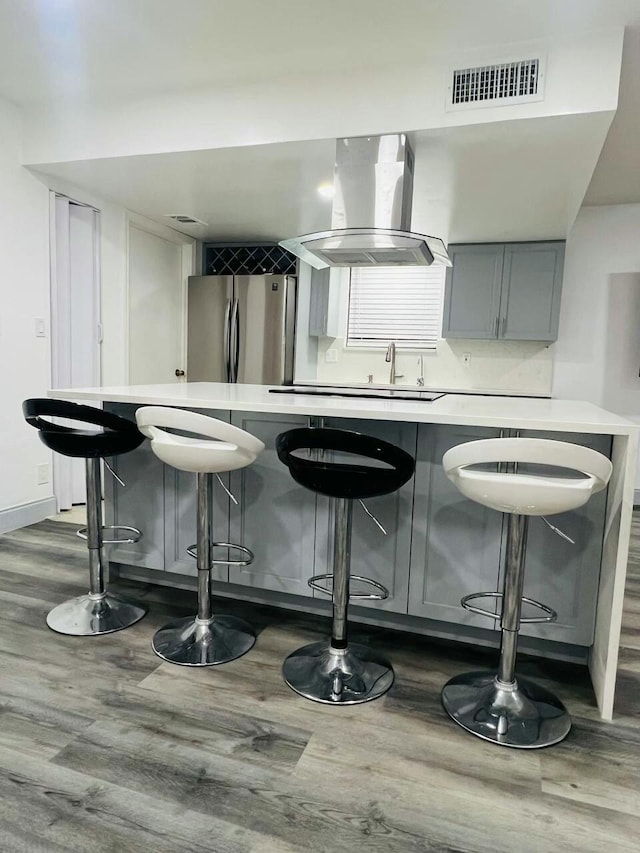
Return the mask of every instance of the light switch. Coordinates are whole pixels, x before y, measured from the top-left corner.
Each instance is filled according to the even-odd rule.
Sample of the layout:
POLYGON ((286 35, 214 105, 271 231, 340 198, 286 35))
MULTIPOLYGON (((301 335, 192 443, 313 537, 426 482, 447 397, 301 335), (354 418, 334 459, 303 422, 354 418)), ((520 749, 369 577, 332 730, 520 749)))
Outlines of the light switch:
POLYGON ((325 355, 325 363, 338 363, 338 352, 336 348, 331 348, 326 350, 325 355))
POLYGON ((35 320, 35 333, 36 337, 42 338, 46 337, 46 322, 44 318, 36 317, 35 320))

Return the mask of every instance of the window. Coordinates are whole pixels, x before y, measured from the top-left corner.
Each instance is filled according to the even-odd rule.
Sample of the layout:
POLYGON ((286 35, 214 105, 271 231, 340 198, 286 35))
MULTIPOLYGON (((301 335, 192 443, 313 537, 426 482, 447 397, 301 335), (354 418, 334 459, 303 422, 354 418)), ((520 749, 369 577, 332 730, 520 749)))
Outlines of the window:
POLYGON ((348 319, 347 346, 381 346, 393 341, 403 346, 423 349, 434 348, 441 335, 443 298, 446 267, 437 263, 430 266, 382 267, 351 268, 348 319))

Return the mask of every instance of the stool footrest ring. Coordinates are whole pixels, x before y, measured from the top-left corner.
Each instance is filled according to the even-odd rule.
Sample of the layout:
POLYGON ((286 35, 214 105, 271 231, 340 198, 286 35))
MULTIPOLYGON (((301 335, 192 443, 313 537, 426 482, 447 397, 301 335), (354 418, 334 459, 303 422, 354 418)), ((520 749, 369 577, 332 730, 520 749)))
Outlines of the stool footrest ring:
MULTIPOLYGON (((373 587, 380 591, 377 593, 350 593, 349 600, 386 600, 389 596, 389 590, 381 584, 369 578, 355 575, 351 575, 349 580, 355 580, 373 587)), ((333 574, 323 574, 311 577, 308 581, 308 586, 325 594, 332 595, 332 589, 322 586, 319 582, 324 580, 333 579, 333 574)))
MULTIPOLYGON (((471 612, 496 620, 501 619, 501 614, 492 612, 483 608, 472 605, 468 602, 478 599, 483 598, 503 599, 503 593, 497 592, 481 592, 468 595, 462 598, 460 603, 462 607, 471 612)), ((524 624, 541 623, 548 623, 557 621, 557 613, 550 607, 530 598, 524 596, 520 599, 524 603, 530 605, 543 611, 547 615, 538 617, 534 617, 520 618, 520 623, 524 624)))
MULTIPOLYGON (((131 526, 121 525, 108 525, 100 527, 102 532, 109 530, 112 531, 126 531, 132 535, 124 538, 102 539, 102 544, 129 544, 138 542, 142 536, 142 532, 137 528, 131 526)), ((84 540, 88 540, 88 528, 84 527, 79 529, 76 533, 78 537, 84 540)))
MULTIPOLYGON (((254 560, 254 554, 250 549, 243 546, 232 543, 220 542, 211 542, 211 548, 223 548, 238 551, 245 555, 246 559, 230 559, 226 560, 218 559, 212 559, 211 563, 211 567, 216 565, 239 566, 241 567, 250 565, 254 560)), ((187 548, 187 553, 192 557, 197 559, 197 543, 187 548)))

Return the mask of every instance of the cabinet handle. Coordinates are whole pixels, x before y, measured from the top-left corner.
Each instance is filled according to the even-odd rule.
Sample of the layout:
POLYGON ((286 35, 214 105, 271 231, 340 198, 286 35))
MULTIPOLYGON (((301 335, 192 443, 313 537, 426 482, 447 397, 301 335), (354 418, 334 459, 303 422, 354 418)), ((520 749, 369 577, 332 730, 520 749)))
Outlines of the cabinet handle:
POLYGON ((506 314, 502 319, 501 333, 501 337, 505 337, 506 325, 506 321, 507 319, 506 314))
POLYGON ((498 338, 499 330, 499 321, 500 323, 499 317, 495 317, 495 326, 494 337, 498 338))

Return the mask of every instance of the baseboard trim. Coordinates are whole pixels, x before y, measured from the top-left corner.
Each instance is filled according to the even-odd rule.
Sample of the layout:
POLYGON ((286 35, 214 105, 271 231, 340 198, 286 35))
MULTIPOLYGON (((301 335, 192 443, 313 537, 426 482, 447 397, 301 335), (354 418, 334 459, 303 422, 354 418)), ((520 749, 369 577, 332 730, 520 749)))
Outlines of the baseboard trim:
POLYGON ((633 503, 634 507, 640 506, 640 489, 635 489, 634 492, 634 496, 633 503))
POLYGON ((0 511, 0 534, 1 534, 33 524, 43 520, 50 516, 55 515, 57 510, 55 497, 51 497, 9 508, 0 511))

